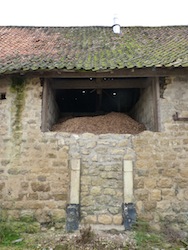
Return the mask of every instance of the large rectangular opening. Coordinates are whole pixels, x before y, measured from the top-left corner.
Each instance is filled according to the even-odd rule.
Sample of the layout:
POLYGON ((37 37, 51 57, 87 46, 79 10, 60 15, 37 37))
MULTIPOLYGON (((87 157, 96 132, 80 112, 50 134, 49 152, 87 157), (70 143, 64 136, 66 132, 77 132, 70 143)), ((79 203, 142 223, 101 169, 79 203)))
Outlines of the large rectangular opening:
MULTIPOLYGON (((157 94, 155 93, 152 80, 147 78, 54 78, 49 80, 44 83, 43 96, 43 119, 42 130, 47 131, 52 130, 54 124, 64 122, 69 119, 77 117, 93 117, 105 115, 114 112, 117 114, 125 114, 138 122, 144 124, 146 129, 156 131, 156 116, 155 112, 157 112, 156 103, 155 99, 157 94)), ((74 122, 78 122, 78 120, 74 122)))

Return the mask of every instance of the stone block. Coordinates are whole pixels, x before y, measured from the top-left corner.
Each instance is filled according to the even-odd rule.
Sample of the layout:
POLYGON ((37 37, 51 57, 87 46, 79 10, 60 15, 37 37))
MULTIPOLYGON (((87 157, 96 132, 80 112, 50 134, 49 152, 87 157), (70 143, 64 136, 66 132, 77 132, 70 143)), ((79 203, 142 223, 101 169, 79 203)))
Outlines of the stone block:
POLYGON ((21 210, 20 213, 20 218, 19 216, 20 221, 25 222, 33 222, 34 220, 34 211, 30 210, 21 210))
POLYGON ((5 187, 5 183, 4 182, 0 182, 0 191, 5 187))
POLYGON ((147 169, 138 169, 137 168, 136 173, 138 176, 139 177, 145 176, 146 178, 149 174, 149 170, 147 169))
POLYGON ((163 174, 163 176, 170 177, 175 177, 177 175, 178 171, 178 169, 174 168, 167 168, 169 169, 164 169, 163 174))
POLYGON ((112 188, 107 188, 103 189, 103 194, 108 195, 115 195, 116 194, 116 190, 112 188))
POLYGON ((187 188, 187 179, 182 177, 176 177, 175 180, 178 185, 179 188, 187 188))
POLYGON ((118 225, 122 225, 123 219, 121 214, 116 214, 118 215, 114 215, 113 218, 113 224, 118 225))
POLYGON ((97 176, 93 176, 91 180, 91 183, 89 183, 93 185, 91 186, 103 186, 104 182, 104 181, 101 177, 97 176))
POLYGON ((148 200, 149 192, 147 190, 139 189, 137 190, 135 190, 135 194, 136 200, 142 200, 140 201, 148 200))
POLYGON ((29 186, 29 183, 27 182, 21 182, 21 187, 23 190, 27 190, 29 186))
POLYGON ((162 197, 161 196, 161 190, 155 189, 151 191, 150 196, 151 201, 160 201, 162 197))
POLYGON ((181 167, 179 172, 182 177, 184 178, 188 178, 188 168, 186 167, 181 167))
POLYGON ((115 155, 124 155, 125 154, 125 150, 124 149, 120 149, 116 148, 118 149, 114 149, 110 151, 110 154, 115 155))
POLYGON ((92 176, 87 176, 83 175, 85 176, 81 176, 81 184, 87 185, 91 185, 91 181, 92 181, 94 180, 90 177, 92 176))
POLYGON ((97 222, 97 216, 95 215, 86 215, 88 216, 84 217, 83 221, 84 223, 85 225, 85 223, 88 224, 96 224, 97 222))
POLYGON ((157 186, 161 188, 171 188, 173 186, 173 182, 172 179, 168 178, 163 178, 159 179, 159 181, 157 182, 157 186))
POLYGON ((82 192, 87 193, 89 194, 90 187, 87 185, 81 185, 81 193, 84 193, 82 192))
POLYGON ((111 216, 106 214, 101 214, 103 215, 98 215, 98 223, 106 225, 108 225, 112 223, 112 217, 111 216))
POLYGON ((184 190, 184 197, 187 201, 188 199, 188 189, 184 190))
POLYGON ((91 142, 87 142, 85 146, 86 146, 86 149, 91 149, 96 148, 94 147, 98 144, 97 143, 96 141, 89 141, 91 142))
POLYGON ((109 207, 108 210, 110 213, 111 214, 115 215, 119 213, 120 213, 121 209, 122 208, 118 206, 118 207, 111 206, 113 207, 109 207))
POLYGON ((164 188, 161 190, 163 198, 165 199, 169 199, 175 196, 175 190, 173 189, 165 188, 167 189, 164 188))
POLYGON ((48 209, 42 209, 44 210, 39 209, 35 212, 34 216, 36 220, 40 223, 48 223, 52 221, 52 212, 48 209))
POLYGON ((144 188, 144 178, 138 178, 136 179, 135 177, 134 182, 134 189, 137 189, 144 188))
POLYGON ((142 214, 144 210, 143 201, 137 201, 136 204, 136 210, 138 214, 142 214))
POLYGON ((37 182, 33 182, 32 184, 31 182, 31 187, 34 192, 46 192, 50 191, 50 187, 49 183, 43 183, 37 182))
POLYGON ((38 195, 38 199, 41 200, 51 200, 52 199, 52 195, 47 192, 39 192, 38 195))
POLYGON ((81 206, 87 206, 85 207, 89 206, 93 206, 95 204, 95 200, 92 198, 94 197, 88 196, 84 197, 82 197, 81 202, 81 206))
POLYGON ((161 212, 164 213, 168 213, 172 212, 172 209, 171 202, 167 200, 167 201, 160 200, 162 201, 158 202, 157 203, 157 209, 161 214, 161 212))
POLYGON ((156 180, 154 178, 150 177, 151 178, 145 178, 144 181, 144 186, 149 189, 153 189, 156 188, 156 180))
POLYGON ((52 218, 53 222, 65 222, 66 216, 66 211, 63 209, 54 209, 52 212, 52 218))
POLYGON ((61 194, 53 194, 52 197, 56 200, 54 201, 63 200, 67 201, 67 194, 63 193, 59 193, 61 194))
POLYGON ((94 186, 96 187, 91 187, 90 194, 94 196, 102 195, 101 194, 101 187, 99 186, 94 186))
POLYGON ((144 202, 144 205, 145 211, 149 211, 148 212, 152 210, 156 209, 157 203, 156 201, 146 201, 148 202, 144 202))
POLYGON ((26 196, 28 200, 38 200, 38 194, 36 193, 28 193, 27 196, 26 196))
POLYGON ((37 177, 38 181, 43 182, 47 181, 46 180, 46 176, 42 175, 41 175, 37 177))

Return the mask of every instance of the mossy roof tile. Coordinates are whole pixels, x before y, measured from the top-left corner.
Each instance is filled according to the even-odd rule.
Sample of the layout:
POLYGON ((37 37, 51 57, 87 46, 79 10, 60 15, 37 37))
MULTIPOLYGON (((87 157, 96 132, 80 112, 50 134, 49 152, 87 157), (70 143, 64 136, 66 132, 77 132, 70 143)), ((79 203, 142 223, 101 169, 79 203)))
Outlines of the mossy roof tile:
POLYGON ((141 68, 146 67, 188 67, 188 26, 151 27, 121 27, 121 34, 114 34, 111 27, 1 27, 0 29, 0 74, 26 71, 63 69, 96 71, 110 69, 134 68, 135 67, 141 68))

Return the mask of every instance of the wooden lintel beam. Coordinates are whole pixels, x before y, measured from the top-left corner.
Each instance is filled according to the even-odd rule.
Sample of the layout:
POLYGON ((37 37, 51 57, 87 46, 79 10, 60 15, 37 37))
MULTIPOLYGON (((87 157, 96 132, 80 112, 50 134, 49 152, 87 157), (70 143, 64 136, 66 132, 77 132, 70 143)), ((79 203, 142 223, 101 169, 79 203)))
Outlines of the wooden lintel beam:
POLYGON ((156 67, 152 67, 148 68, 136 68, 126 69, 128 68, 120 69, 116 69, 112 70, 112 69, 102 71, 90 71, 67 70, 63 69, 61 70, 57 69, 51 70, 39 70, 27 72, 26 71, 22 71, 14 72, 10 74, 5 74, 0 76, 0 77, 4 77, 5 75, 10 76, 15 75, 22 76, 26 76, 48 78, 86 78, 91 77, 95 78, 100 77, 98 78, 105 77, 155 77, 176 76, 188 76, 188 67, 162 67, 164 68, 156 67))
POLYGON ((96 79, 98 80, 93 79, 92 81, 84 79, 59 79, 54 79, 50 81, 51 87, 54 89, 104 89, 123 88, 145 88, 148 84, 148 83, 147 79, 121 79, 105 80, 107 81, 100 79, 102 80, 96 79))
POLYGON ((151 68, 143 68, 123 69, 119 69, 103 71, 99 71, 95 72, 91 71, 58 71, 41 72, 41 77, 54 78, 80 78, 78 77, 84 78, 93 77, 93 78, 114 77, 152 77, 179 76, 188 75, 188 67, 186 68, 158 68, 153 67, 151 68))

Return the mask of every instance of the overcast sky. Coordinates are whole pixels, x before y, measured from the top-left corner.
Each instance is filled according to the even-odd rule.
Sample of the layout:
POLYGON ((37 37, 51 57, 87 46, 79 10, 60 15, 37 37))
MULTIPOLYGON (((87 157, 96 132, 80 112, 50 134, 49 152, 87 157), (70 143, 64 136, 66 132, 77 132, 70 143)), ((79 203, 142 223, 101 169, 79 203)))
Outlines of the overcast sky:
POLYGON ((188 0, 112 0, 38 0, 1 0, 0 8, 1 6, 0 25, 37 26, 88 26, 92 25, 103 26, 109 26, 113 25, 113 21, 114 15, 117 15, 121 26, 153 26, 176 25, 188 25, 188 0))

